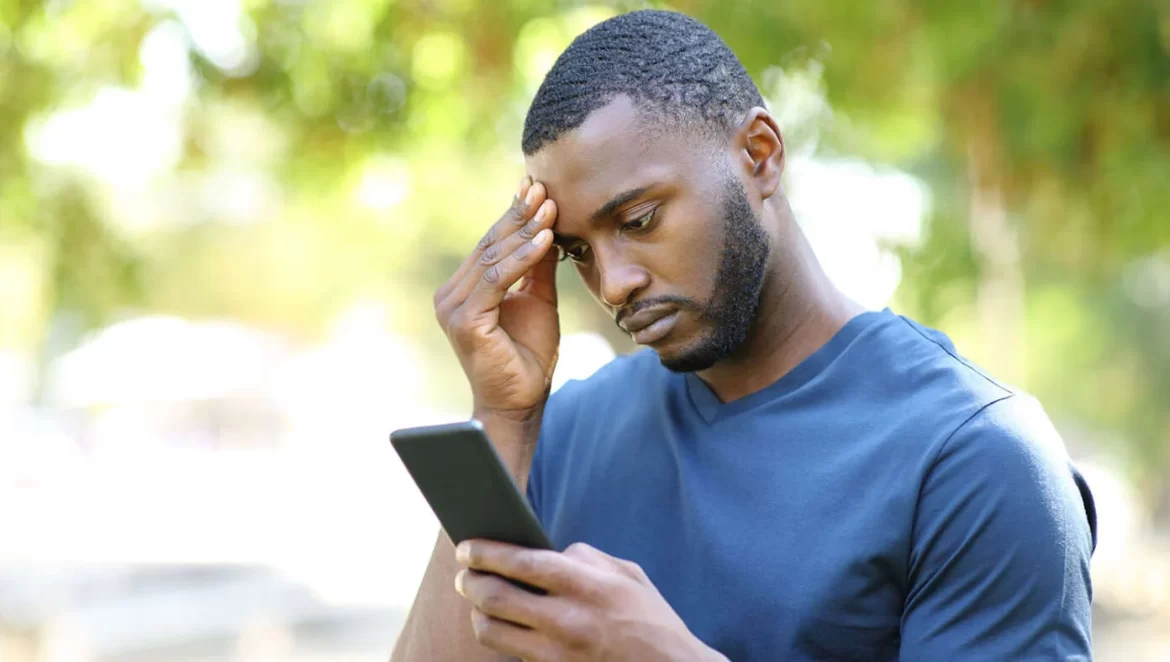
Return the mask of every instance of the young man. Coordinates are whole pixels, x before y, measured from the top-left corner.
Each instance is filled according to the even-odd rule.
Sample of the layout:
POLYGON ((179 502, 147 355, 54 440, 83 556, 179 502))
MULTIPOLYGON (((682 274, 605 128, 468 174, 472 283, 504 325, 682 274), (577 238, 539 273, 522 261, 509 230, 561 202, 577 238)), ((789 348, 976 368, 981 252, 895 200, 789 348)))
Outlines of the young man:
POLYGON ((887 311, 863 311, 829 283, 800 232, 780 186, 785 157, 783 136, 743 66, 714 32, 679 13, 644 11, 615 17, 579 36, 550 70, 527 115, 523 141, 528 173, 513 204, 435 297, 436 314, 466 372, 480 418, 561 552, 532 551, 489 541, 468 541, 457 550, 441 535, 393 659, 403 661, 492 660, 511 655, 526 660, 1086 660, 1090 658, 1090 557, 1095 540, 1092 498, 1039 405, 962 360, 945 336, 887 311), (559 340, 554 277, 558 253, 572 260, 591 292, 645 350, 616 360, 588 380, 571 383, 547 398, 559 340), (545 588, 547 596, 523 591, 498 574, 545 588))

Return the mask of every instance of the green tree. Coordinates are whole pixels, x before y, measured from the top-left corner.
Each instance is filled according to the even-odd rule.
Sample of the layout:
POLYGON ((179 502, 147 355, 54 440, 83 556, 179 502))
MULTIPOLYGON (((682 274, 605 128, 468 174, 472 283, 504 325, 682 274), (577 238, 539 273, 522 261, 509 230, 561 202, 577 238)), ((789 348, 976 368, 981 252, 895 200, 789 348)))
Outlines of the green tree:
MULTIPOLYGON (((93 327, 134 309, 231 316, 306 337, 357 294, 391 301, 403 331, 432 336, 428 292, 456 265, 489 216, 504 205, 522 170, 517 147, 525 107, 547 67, 573 36, 600 19, 644 3, 583 4, 526 0, 345 0, 300 2, 183 3, 106 0, 44 3, 0 0, 0 243, 0 268, 24 274, 24 293, 0 288, 17 305, 0 307, 0 342, 39 343, 53 320, 67 317, 93 327), (182 138, 177 161, 140 182, 155 203, 136 226, 97 173, 44 162, 28 151, 29 139, 55 112, 87 104, 105 85, 136 89, 151 81, 149 49, 177 32, 186 42, 192 89, 176 106, 182 138)), ((739 3, 681 0, 670 5, 702 19, 724 36, 759 81, 774 67, 820 66, 832 113, 823 119, 821 151, 903 168, 928 183, 935 203, 922 245, 895 247, 903 263, 899 308, 951 333, 982 363, 1037 393, 1057 418, 1090 429, 1090 436, 1125 440, 1111 449, 1125 459, 1149 496, 1170 509, 1170 225, 1164 173, 1170 171, 1170 5, 1138 0, 739 3)), ((613 333, 611 323, 594 315, 575 279, 565 277, 568 324, 613 333)))

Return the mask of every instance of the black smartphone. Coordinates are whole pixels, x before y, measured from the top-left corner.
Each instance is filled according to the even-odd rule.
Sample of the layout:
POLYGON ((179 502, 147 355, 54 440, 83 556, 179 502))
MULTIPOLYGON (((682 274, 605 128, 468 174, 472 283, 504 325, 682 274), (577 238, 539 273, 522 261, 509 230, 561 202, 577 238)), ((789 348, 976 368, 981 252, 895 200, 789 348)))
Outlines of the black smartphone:
POLYGON ((466 422, 401 429, 390 433, 391 443, 452 542, 456 544, 466 539, 485 538, 538 549, 554 549, 522 492, 505 467, 479 421, 472 419, 466 422))

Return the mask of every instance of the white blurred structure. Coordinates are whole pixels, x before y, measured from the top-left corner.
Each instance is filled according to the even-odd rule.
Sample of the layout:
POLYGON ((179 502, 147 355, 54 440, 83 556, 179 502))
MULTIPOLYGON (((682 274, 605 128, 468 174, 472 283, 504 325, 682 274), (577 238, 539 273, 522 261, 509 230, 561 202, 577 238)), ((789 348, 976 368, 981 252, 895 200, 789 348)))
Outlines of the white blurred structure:
POLYGON ((616 356, 612 346, 599 334, 593 333, 564 334, 561 340, 557 365, 554 371, 551 388, 553 392, 560 389, 567 381, 577 379, 586 379, 616 356))
MULTIPOLYGON (((102 330, 51 365, 48 395, 53 411, 0 410, 0 653, 0 662, 65 662, 227 660, 385 660, 421 577, 439 526, 386 441, 391 429, 458 419, 465 415, 426 407, 426 377, 420 352, 409 341, 387 332, 384 310, 368 303, 356 306, 337 322, 329 339, 315 347, 298 347, 239 324, 150 317, 129 320, 102 330)), ((597 334, 566 334, 555 381, 586 377, 615 355, 597 334)))
MULTIPOLYGON (((222 660, 385 660, 420 578, 439 526, 386 441, 393 428, 456 420, 466 414, 432 409, 425 404, 426 365, 411 342, 387 332, 384 310, 361 304, 339 319, 331 336, 318 346, 298 347, 240 325, 161 318, 134 319, 105 329, 52 365, 49 392, 54 410, 0 409, 0 631, 0 662, 174 662, 222 660)), ((1100 617, 1110 624, 1098 644, 1103 659, 1160 660, 1170 653, 1170 641, 1136 651, 1122 632, 1133 623, 1158 631, 1170 610, 1170 553, 1153 541, 1135 496, 1108 466, 1080 462, 1097 494, 1102 541, 1093 563, 1100 617)), ((596 334, 566 334, 553 387, 588 376, 615 356, 607 342, 596 334)))

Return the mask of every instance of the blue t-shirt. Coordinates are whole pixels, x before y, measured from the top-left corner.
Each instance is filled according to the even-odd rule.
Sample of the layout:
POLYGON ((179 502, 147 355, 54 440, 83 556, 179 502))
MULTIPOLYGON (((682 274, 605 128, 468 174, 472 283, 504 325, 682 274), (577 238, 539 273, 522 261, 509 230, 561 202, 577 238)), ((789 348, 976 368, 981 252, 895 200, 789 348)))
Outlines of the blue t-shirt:
POLYGON ((529 498, 553 543, 561 549, 578 540, 640 565, 694 634, 734 662, 796 660, 1089 660, 1090 652, 1090 557, 1095 544, 1095 515, 1089 490, 1070 464, 1059 436, 1036 401, 988 377, 959 356, 945 335, 887 311, 859 314, 823 347, 775 383, 741 399, 722 404, 696 375, 669 373, 650 349, 617 359, 586 380, 570 382, 550 398, 529 480, 529 498))

